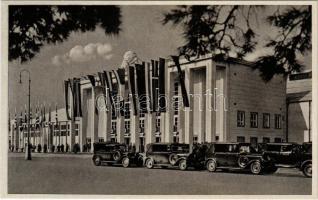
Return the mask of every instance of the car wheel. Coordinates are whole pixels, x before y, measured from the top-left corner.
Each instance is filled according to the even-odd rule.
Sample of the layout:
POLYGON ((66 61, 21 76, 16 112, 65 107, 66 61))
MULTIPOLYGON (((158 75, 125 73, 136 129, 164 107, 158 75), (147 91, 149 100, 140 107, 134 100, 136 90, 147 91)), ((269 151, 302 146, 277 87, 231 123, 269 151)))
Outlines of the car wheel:
POLYGON ((96 156, 93 158, 93 162, 95 166, 100 166, 101 164, 101 157, 100 156, 96 156))
POLYGON ((249 160, 246 156, 240 156, 238 160, 238 164, 241 168, 245 168, 248 164, 249 160))
POLYGON ((125 166, 125 168, 129 167, 130 161, 128 157, 124 157, 122 160, 122 164, 124 168, 125 166))
POLYGON ((211 172, 215 172, 217 168, 217 164, 215 160, 209 160, 206 165, 208 171, 211 172))
POLYGON ((121 153, 118 151, 116 151, 115 153, 114 151, 113 158, 115 161, 119 161, 119 160, 121 157, 121 153))
POLYGON ((261 168, 262 170, 261 163, 258 161, 254 161, 250 166, 250 170, 252 174, 256 174, 256 175, 261 173, 261 168))
POLYGON ((149 169, 153 168, 154 166, 153 160, 151 159, 147 159, 146 162, 146 167, 149 169))
POLYGON ((312 164, 310 163, 311 164, 307 164, 304 166, 302 171, 305 176, 308 177, 312 177, 312 164))
POLYGON ((186 170, 187 168, 187 163, 185 159, 184 159, 180 161, 179 164, 179 169, 182 170, 186 170))
POLYGON ((171 165, 175 165, 178 158, 179 157, 175 154, 171 154, 169 157, 169 162, 171 165))

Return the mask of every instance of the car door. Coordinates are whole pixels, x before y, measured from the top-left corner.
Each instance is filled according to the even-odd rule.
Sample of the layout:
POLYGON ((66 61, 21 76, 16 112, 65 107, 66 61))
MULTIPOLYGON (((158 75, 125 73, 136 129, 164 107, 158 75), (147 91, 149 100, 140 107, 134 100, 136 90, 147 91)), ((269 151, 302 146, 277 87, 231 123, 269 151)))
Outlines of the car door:
POLYGON ((162 144, 157 144, 152 146, 152 152, 151 156, 154 160, 156 164, 168 164, 169 162, 169 156, 170 154, 168 150, 168 145, 162 144))
POLYGON ((236 144, 229 144, 228 146, 228 150, 226 158, 227 160, 227 165, 230 167, 236 167, 238 166, 237 162, 238 164, 238 160, 239 154, 238 145, 236 144))
POLYGON ((226 145, 224 144, 215 144, 215 148, 213 157, 216 159, 218 166, 222 167, 223 166, 228 166, 227 158, 228 154, 226 149, 226 145))

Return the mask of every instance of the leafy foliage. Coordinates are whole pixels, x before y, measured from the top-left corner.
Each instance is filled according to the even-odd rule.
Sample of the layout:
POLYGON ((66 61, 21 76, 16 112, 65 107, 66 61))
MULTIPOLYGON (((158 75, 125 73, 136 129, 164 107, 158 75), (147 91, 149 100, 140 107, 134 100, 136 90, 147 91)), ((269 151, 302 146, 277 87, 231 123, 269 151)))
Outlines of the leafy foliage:
MULTIPOLYGON (((231 6, 205 5, 200 5, 186 6, 182 5, 164 14, 163 24, 171 23, 174 25, 181 25, 184 30, 185 44, 179 48, 179 53, 187 58, 196 57, 209 53, 218 58, 229 56, 230 52, 235 53, 237 58, 242 59, 249 53, 253 52, 257 44, 256 34, 250 22, 251 19, 257 18, 260 9, 265 9, 267 6, 243 6, 235 5, 231 6)), ((267 82, 276 74, 287 74, 293 71, 298 71, 302 66, 296 58, 297 53, 303 54, 311 49, 311 6, 305 6, 296 8, 291 7, 281 14, 278 9, 274 14, 268 17, 268 22, 279 30, 279 35, 274 39, 268 41, 265 47, 269 47, 275 50, 273 54, 258 58, 255 66, 260 69, 262 78, 267 82)))
POLYGON ((311 50, 311 6, 306 6, 299 9, 293 8, 287 9, 284 13, 280 14, 278 9, 274 15, 267 18, 271 24, 279 29, 280 33, 274 40, 270 40, 266 45, 266 47, 270 47, 274 49, 274 54, 265 56, 259 58, 256 64, 262 73, 261 74, 264 80, 268 81, 276 74, 288 74, 292 72, 298 72, 303 67, 301 63, 297 60, 297 54, 305 54, 309 50, 311 50))
POLYGON ((121 15, 120 8, 116 6, 69 6, 35 5, 13 5, 9 7, 9 59, 10 61, 18 59, 23 62, 30 60, 39 52, 41 47, 46 43, 50 44, 64 41, 69 37, 71 32, 76 31, 86 32, 87 31, 94 31, 97 25, 105 29, 105 34, 118 34, 120 30, 121 20, 121 15))

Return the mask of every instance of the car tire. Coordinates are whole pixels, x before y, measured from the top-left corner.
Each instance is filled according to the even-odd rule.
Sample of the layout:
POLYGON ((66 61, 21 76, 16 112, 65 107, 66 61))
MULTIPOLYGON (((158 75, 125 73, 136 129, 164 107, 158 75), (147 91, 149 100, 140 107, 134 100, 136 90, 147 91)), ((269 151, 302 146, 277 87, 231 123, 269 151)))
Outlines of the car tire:
POLYGON ((121 157, 121 153, 118 151, 116 151, 115 153, 114 151, 113 158, 115 161, 119 161, 121 157))
POLYGON ((169 157, 169 162, 173 167, 176 163, 177 161, 177 155, 175 154, 171 154, 169 157))
POLYGON ((240 156, 238 159, 238 164, 241 168, 245 168, 248 164, 249 160, 247 156, 240 156))
POLYGON ((122 160, 122 164, 124 168, 126 168, 130 166, 130 159, 128 157, 124 157, 122 160))
POLYGON ((154 167, 154 163, 152 159, 147 159, 146 162, 146 166, 148 169, 152 169, 154 167))
POLYGON ((306 163, 302 170, 303 174, 307 177, 312 177, 312 164, 310 163, 307 164, 306 163))
POLYGON ((215 160, 213 159, 211 160, 209 160, 206 165, 207 170, 210 172, 215 172, 217 168, 217 164, 215 160))
POLYGON ((179 169, 183 171, 187 169, 187 163, 185 159, 182 159, 179 163, 179 169))
POLYGON ((250 168, 251 173, 257 175, 261 173, 262 169, 260 161, 255 161, 251 163, 250 168))
POLYGON ((93 162, 95 166, 100 166, 101 164, 101 157, 99 156, 95 156, 94 155, 93 162))

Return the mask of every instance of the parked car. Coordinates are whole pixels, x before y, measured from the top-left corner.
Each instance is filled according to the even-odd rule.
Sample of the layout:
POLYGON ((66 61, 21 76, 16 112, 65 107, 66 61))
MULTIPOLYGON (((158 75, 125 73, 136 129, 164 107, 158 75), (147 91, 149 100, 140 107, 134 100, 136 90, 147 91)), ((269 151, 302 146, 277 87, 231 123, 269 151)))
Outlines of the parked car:
POLYGON ((305 176, 307 177, 311 177, 312 175, 312 147, 311 143, 305 143, 301 145, 294 143, 268 143, 262 145, 261 151, 265 157, 266 157, 274 162, 276 167, 285 168, 297 168, 302 171, 305 176))
POLYGON ((275 166, 271 161, 267 160, 259 153, 248 143, 212 143, 206 153, 206 158, 205 162, 207 170, 210 172, 214 172, 218 169, 229 170, 245 170, 249 171, 253 174, 259 174, 267 172, 272 171, 275 166))
POLYGON ((192 152, 187 156, 186 157, 186 166, 185 166, 181 169, 184 170, 190 167, 194 167, 193 168, 198 170, 203 169, 205 168, 206 160, 206 156, 210 147, 211 144, 209 143, 205 143, 203 144, 195 144, 194 143, 192 152))
POLYGON ((132 150, 128 149, 128 146, 124 144, 117 143, 97 142, 99 143, 94 143, 94 154, 92 158, 94 164, 97 166, 102 165, 100 164, 106 163, 109 165, 121 165, 124 167, 128 167, 132 165, 142 166, 143 162, 142 156, 138 153, 132 150))
POLYGON ((159 166, 164 168, 169 167, 174 167, 178 166, 180 169, 184 169, 186 166, 186 158, 189 154, 189 144, 171 143, 152 143, 147 145, 146 149, 145 160, 145 166, 150 169, 154 167, 155 166, 159 166))

